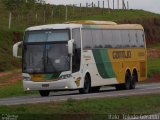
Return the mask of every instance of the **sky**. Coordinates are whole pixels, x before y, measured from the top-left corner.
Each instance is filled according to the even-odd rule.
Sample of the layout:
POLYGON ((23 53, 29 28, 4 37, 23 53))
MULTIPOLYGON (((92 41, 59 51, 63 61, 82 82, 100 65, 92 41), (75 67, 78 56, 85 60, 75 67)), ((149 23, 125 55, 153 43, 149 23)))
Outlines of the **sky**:
MULTIPOLYGON (((124 0, 126 2, 128 1, 129 3, 129 8, 132 9, 141 9, 152 12, 160 14, 160 0, 128 0, 124 0)), ((90 3, 95 2, 93 3, 98 4, 98 1, 100 1, 101 6, 102 6, 102 2, 105 1, 105 7, 108 7, 107 2, 107 0, 50 0, 45 0, 46 3, 57 4, 57 5, 60 4, 65 4, 63 5, 69 4, 67 5, 72 4, 76 4, 78 7, 81 2, 83 6, 84 5, 87 3, 90 3)), ((109 0, 110 2, 110 7, 114 6, 113 5, 113 0, 109 0)), ((115 0, 115 9, 117 6, 117 0, 115 0)), ((121 1, 122 1, 122 0, 118 0, 121 1)), ((120 5, 122 5, 121 3, 120 5)))

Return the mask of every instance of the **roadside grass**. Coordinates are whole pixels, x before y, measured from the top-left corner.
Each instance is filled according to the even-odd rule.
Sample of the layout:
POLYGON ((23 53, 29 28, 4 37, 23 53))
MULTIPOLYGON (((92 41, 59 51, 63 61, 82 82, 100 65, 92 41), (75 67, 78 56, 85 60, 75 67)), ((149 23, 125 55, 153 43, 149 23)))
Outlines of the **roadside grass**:
POLYGON ((80 119, 89 120, 99 120, 108 119, 109 114, 116 114, 120 115, 127 114, 150 114, 159 113, 160 109, 160 97, 159 93, 154 95, 133 96, 125 97, 106 98, 94 99, 87 99, 78 101, 78 100, 69 99, 68 101, 62 102, 61 103, 57 102, 46 103, 36 104, 16 105, 12 106, 0 106, 0 114, 4 114, 17 115, 19 116, 19 120, 23 119, 24 120, 33 120, 37 119, 41 120, 48 119, 57 119, 66 120, 73 119, 82 120, 80 119))
POLYGON ((148 58, 148 77, 152 77, 154 74, 159 73, 160 73, 160 58, 148 58))
POLYGON ((18 69, 18 70, 11 71, 7 72, 9 73, 8 75, 0 76, 0 98, 12 97, 19 96, 23 96, 30 95, 38 93, 39 92, 35 92, 35 91, 25 93, 23 89, 22 79, 20 78, 19 77, 21 72, 22 71, 18 69))
POLYGON ((34 91, 29 92, 25 93, 23 89, 23 86, 22 81, 17 81, 16 83, 10 84, 6 86, 2 87, 0 87, 0 98, 12 97, 19 96, 25 96, 34 94, 38 94, 38 92, 34 91))
POLYGON ((145 18, 143 19, 149 18, 160 17, 160 15, 159 14, 155 14, 150 12, 147 12, 143 10, 113 10, 115 11, 111 11, 111 13, 110 13, 106 11, 105 11, 104 15, 94 15, 83 18, 83 20, 89 20, 87 19, 94 20, 105 20, 110 21, 108 20, 112 21, 116 21, 117 22, 125 20, 131 20, 140 19, 138 18, 142 19, 145 18))
POLYGON ((157 44, 153 44, 147 45, 148 50, 149 49, 160 49, 160 43, 155 43, 157 44))

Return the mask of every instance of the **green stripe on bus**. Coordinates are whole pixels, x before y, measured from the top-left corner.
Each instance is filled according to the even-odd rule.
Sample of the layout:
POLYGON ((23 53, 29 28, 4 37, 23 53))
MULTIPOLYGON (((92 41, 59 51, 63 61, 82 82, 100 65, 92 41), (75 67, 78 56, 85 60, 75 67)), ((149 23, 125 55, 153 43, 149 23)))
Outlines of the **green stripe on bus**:
POLYGON ((115 77, 114 71, 113 71, 111 62, 110 61, 108 54, 108 50, 106 49, 93 49, 93 53, 96 64, 98 71, 102 78, 111 78, 115 77))

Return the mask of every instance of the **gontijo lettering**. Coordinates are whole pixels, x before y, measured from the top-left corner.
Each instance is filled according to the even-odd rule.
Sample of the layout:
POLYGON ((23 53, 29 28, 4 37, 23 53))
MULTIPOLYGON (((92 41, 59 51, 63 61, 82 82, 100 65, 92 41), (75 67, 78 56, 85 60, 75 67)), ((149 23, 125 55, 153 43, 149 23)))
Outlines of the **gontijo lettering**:
POLYGON ((117 59, 126 58, 131 58, 132 54, 131 55, 131 51, 113 51, 113 59, 117 59))

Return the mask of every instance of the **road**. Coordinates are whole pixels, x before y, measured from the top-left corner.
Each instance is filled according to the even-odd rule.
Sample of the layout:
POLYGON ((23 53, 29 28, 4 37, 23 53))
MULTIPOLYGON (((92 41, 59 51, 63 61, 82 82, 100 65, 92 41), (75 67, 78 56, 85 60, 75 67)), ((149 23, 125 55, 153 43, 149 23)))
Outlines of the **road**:
POLYGON ((56 92, 52 92, 49 97, 42 97, 39 95, 24 96, 8 98, 4 98, 0 99, 0 105, 17 105, 21 104, 38 103, 43 103, 54 102, 65 101, 72 98, 73 99, 79 100, 86 99, 102 98, 107 97, 116 97, 129 96, 136 95, 153 94, 160 93, 160 83, 152 83, 150 84, 141 84, 137 85, 136 89, 132 90, 128 90, 116 91, 114 87, 105 87, 101 88, 100 92, 99 93, 83 94, 79 94, 77 90, 75 91, 66 91, 56 92))

